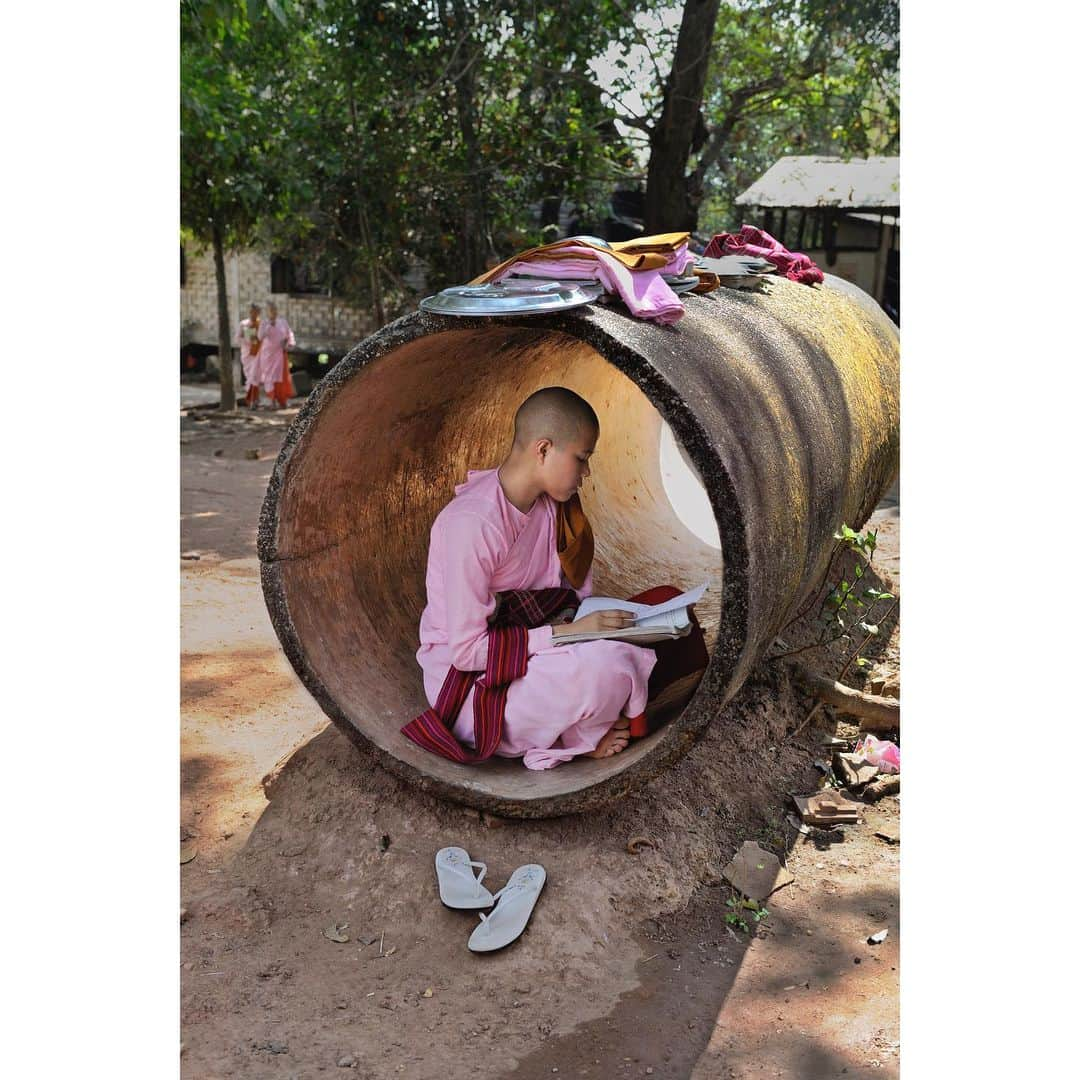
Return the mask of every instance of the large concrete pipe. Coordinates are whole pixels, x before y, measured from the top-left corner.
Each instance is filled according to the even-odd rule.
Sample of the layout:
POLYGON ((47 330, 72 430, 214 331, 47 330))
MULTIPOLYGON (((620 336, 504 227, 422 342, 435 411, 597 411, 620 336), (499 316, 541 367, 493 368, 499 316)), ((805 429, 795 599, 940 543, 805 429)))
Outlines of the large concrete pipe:
POLYGON ((681 757, 736 691, 793 610, 821 580, 840 524, 862 527, 898 468, 898 334, 892 323, 863 292, 830 277, 822 289, 771 278, 763 293, 728 290, 686 298, 686 315, 675 327, 661 328, 598 304, 555 315, 463 319, 417 313, 394 322, 360 344, 319 384, 288 433, 269 484, 258 535, 264 592, 275 629, 294 668, 329 717, 397 774, 440 796, 510 816, 543 817, 595 807, 639 786, 681 757), (401 726, 426 707, 416 655, 430 525, 470 469, 494 467, 507 452, 513 411, 528 394, 546 385, 567 385, 593 403, 602 431, 582 500, 597 533, 595 585, 598 594, 628 596, 652 584, 711 585, 698 611, 710 650, 709 669, 685 711, 652 735, 606 761, 580 760, 538 773, 503 758, 465 767, 425 752, 398 733, 401 726))

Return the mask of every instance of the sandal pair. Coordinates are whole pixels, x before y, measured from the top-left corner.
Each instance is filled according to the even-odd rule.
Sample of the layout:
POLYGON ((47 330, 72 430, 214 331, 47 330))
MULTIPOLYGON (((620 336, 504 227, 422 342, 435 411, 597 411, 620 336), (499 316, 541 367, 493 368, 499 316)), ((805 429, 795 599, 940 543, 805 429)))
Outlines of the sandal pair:
POLYGON ((469 938, 468 947, 473 952, 486 952, 500 949, 516 940, 524 931, 546 880, 546 871, 538 864, 527 864, 516 869, 505 886, 493 894, 481 883, 487 871, 486 863, 470 860, 467 850, 459 847, 445 847, 436 854, 435 865, 441 902, 448 908, 464 910, 477 910, 481 921, 469 938), (496 906, 490 915, 485 915, 477 909, 496 906), (479 876, 473 873, 474 868, 479 868, 479 876))

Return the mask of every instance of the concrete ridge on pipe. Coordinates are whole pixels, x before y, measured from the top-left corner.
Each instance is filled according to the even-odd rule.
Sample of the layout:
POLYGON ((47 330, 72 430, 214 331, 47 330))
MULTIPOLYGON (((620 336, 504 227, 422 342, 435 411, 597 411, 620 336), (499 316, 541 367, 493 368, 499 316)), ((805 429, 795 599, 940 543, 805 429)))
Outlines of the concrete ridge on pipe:
POLYGON ((598 807, 644 784, 683 755, 738 690, 783 623, 823 577, 839 524, 862 527, 898 469, 898 332, 878 306, 856 287, 829 276, 823 289, 770 278, 763 289, 684 297, 687 315, 674 327, 659 327, 598 304, 558 315, 465 319, 414 313, 362 341, 319 383, 288 432, 271 477, 260 520, 258 544, 265 600, 286 655, 320 706, 357 744, 372 747, 383 765, 427 792, 507 816, 545 817, 598 807), (398 728, 427 705, 415 654, 430 524, 468 468, 487 468, 501 460, 514 407, 532 388, 561 383, 583 392, 602 416, 594 487, 582 496, 597 529, 597 592, 622 596, 664 580, 690 587, 702 572, 714 578, 702 619, 710 649, 710 667, 686 709, 653 735, 605 761, 577 760, 540 773, 504 759, 464 767, 429 754, 400 736, 398 728), (702 503, 715 520, 718 547, 686 521, 665 490, 658 462, 665 424, 699 479, 702 503))

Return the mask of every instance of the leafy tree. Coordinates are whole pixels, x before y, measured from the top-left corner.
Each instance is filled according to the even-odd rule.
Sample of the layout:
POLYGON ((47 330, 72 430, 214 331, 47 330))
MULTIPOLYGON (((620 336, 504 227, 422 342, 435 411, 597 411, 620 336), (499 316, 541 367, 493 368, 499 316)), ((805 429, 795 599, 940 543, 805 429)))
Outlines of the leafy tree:
MULTIPOLYGON (((229 246, 259 242, 313 264, 336 294, 370 304, 379 325, 414 298, 404 279, 418 262, 432 287, 473 277, 494 259, 551 236, 567 201, 587 220, 599 217, 614 185, 640 179, 646 154, 646 230, 690 228, 724 214, 734 194, 784 152, 887 152, 896 142, 896 0, 530 0, 184 0, 182 7, 182 223, 215 250, 223 357, 230 355, 223 252, 229 246)), ((229 365, 223 364, 223 404, 233 402, 229 365)))
POLYGON ((736 196, 780 157, 791 154, 829 154, 846 157, 896 153, 899 141, 898 62, 898 5, 896 0, 804 0, 777 5, 775 0, 724 7, 714 33, 714 65, 703 113, 708 134, 685 180, 688 206, 693 222, 706 199, 708 217, 726 219, 736 196))
POLYGON ((622 4, 576 0, 558 7, 486 0, 399 0, 395 2, 330 0, 305 10, 276 89, 293 119, 289 151, 307 185, 293 185, 288 214, 279 214, 268 230, 275 242, 322 268, 337 293, 369 301, 379 324, 408 298, 404 275, 419 260, 435 284, 476 276, 492 259, 539 240, 567 198, 583 208, 598 202, 634 162, 588 67, 597 47, 627 33, 622 4), (532 221, 531 209, 541 206, 540 222, 532 221))
POLYGON ((224 259, 224 250, 250 243, 260 222, 269 215, 285 176, 276 150, 282 119, 264 106, 271 89, 266 73, 282 44, 283 14, 279 3, 266 5, 186 0, 181 5, 181 227, 198 242, 212 246, 218 299, 218 348, 221 367, 221 409, 232 410, 236 403, 231 356, 232 330, 228 309, 224 259))
MULTIPOLYGON (((893 152, 898 142, 898 2, 891 0, 686 0, 678 27, 656 35, 649 45, 652 57, 672 53, 671 67, 646 115, 631 116, 625 122, 645 133, 649 147, 645 229, 650 232, 679 228, 696 229, 702 204, 711 195, 710 217, 729 208, 732 197, 782 155, 792 153, 837 153, 844 155, 893 152)), ((623 96, 625 85, 612 92, 623 96)))

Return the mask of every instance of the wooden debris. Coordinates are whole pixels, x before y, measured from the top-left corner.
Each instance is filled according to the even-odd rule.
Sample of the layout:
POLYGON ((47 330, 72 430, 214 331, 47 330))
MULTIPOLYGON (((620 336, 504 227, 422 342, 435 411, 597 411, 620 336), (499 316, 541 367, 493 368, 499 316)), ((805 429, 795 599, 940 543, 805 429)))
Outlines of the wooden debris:
POLYGON ((819 827, 837 824, 857 824, 858 805, 834 791, 827 791, 811 796, 791 796, 802 819, 806 824, 819 827))
POLYGON ((871 802, 875 802, 887 795, 897 794, 900 790, 900 775, 890 775, 881 777, 867 785, 861 794, 864 799, 871 802))
POLYGON ((856 788, 863 786, 878 776, 880 770, 878 766, 869 763, 852 753, 834 754, 833 761, 833 769, 846 786, 856 788))
POLYGON ((864 693, 810 671, 801 665, 791 664, 791 672, 800 684, 824 702, 833 706, 841 713, 856 716, 860 721, 860 730, 881 733, 899 732, 900 723, 900 706, 897 700, 864 693))

